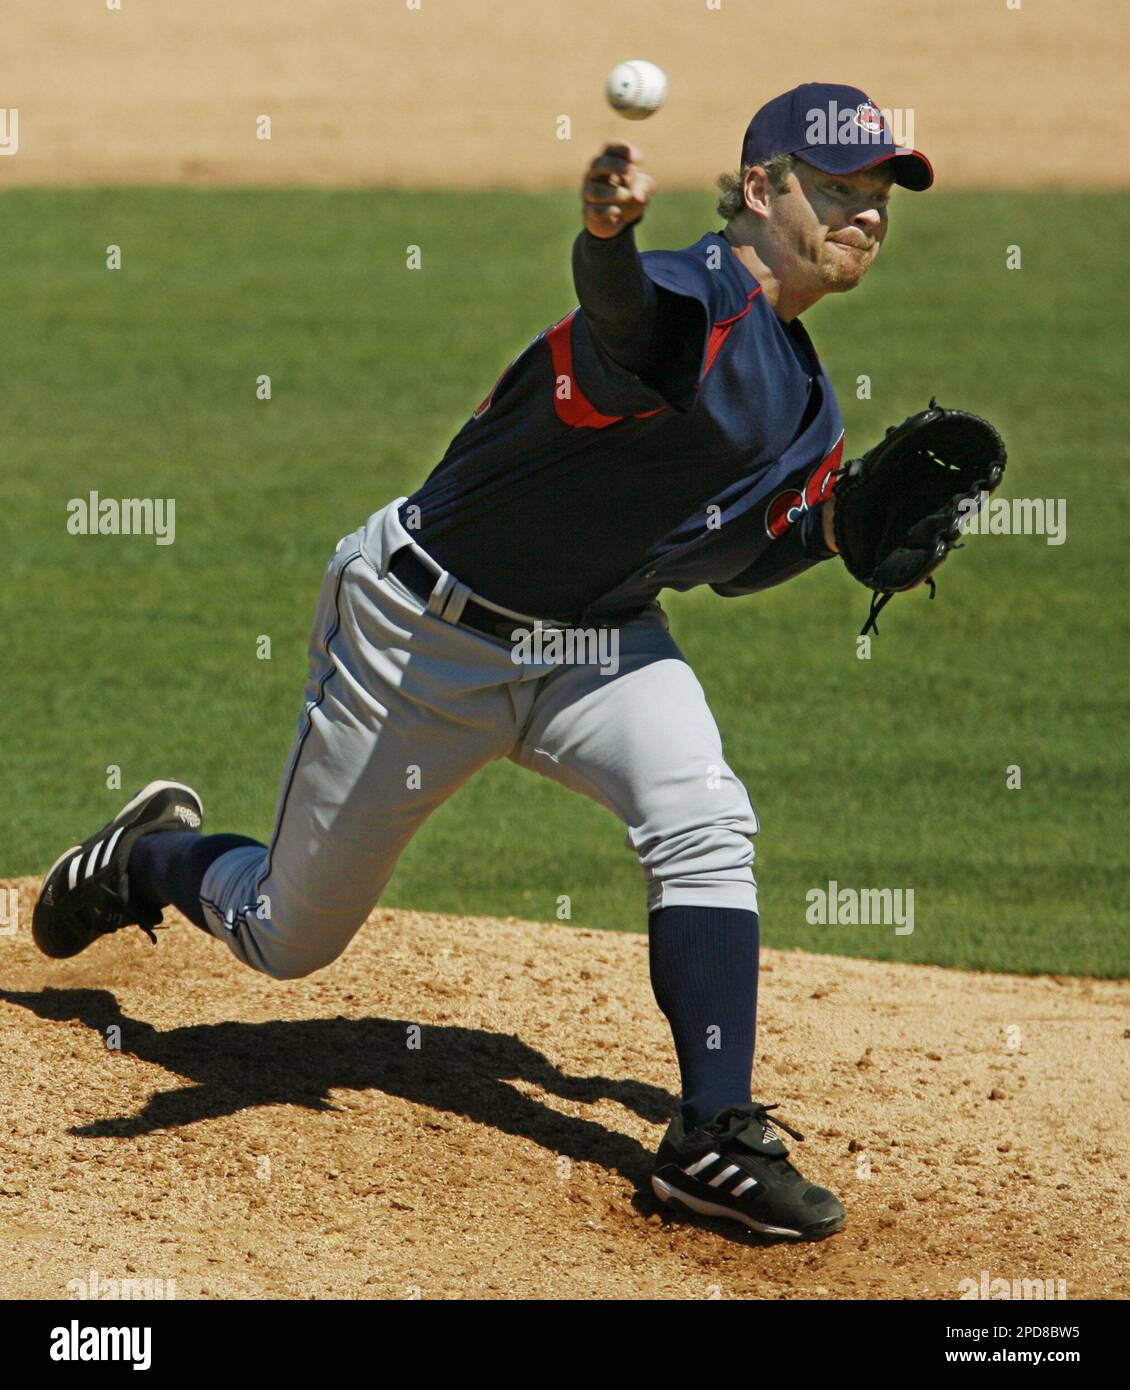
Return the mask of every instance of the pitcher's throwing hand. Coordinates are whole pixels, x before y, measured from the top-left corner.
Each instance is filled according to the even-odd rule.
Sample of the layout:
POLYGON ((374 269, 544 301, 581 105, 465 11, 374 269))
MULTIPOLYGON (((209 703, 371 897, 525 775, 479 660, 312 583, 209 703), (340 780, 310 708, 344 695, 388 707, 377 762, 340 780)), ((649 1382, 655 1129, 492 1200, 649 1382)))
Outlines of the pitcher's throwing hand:
POLYGON ((655 180, 640 169, 642 154, 634 145, 627 143, 608 143, 586 170, 581 193, 584 210, 584 226, 592 235, 602 238, 613 236, 640 219, 655 190, 655 180))

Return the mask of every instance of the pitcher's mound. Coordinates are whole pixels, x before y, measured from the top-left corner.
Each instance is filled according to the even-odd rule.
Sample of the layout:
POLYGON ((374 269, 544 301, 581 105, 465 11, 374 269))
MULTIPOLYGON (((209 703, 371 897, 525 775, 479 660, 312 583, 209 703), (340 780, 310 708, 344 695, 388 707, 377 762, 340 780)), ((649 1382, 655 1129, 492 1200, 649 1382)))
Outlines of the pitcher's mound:
POLYGON ((805 1175, 836 1190, 849 1209, 845 1232, 819 1244, 769 1244, 728 1225, 670 1219, 649 1196, 650 1159, 676 1100, 677 1076, 669 1034, 650 994, 645 938, 541 924, 379 910, 338 963, 308 980, 280 983, 255 975, 179 918, 155 950, 138 930, 126 930, 71 962, 47 962, 33 948, 28 925, 38 883, 20 880, 20 930, 0 940, 6 1123, 0 1136, 0 1296, 11 1298, 101 1295, 123 1289, 186 1298, 949 1298, 971 1295, 1126 1298, 1127 1057, 1130 990, 1119 982, 984 975, 765 950, 754 1093, 808 1137, 794 1152, 805 1175))

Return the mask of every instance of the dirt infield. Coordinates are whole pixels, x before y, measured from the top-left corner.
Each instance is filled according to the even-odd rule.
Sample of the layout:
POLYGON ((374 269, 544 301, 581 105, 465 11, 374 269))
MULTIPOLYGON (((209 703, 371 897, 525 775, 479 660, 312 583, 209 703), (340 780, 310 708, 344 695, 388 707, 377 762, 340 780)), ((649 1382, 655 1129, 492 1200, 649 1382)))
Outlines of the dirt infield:
MULTIPOLYGON (((838 1190, 849 1207, 849 1228, 819 1245, 773 1245, 660 1216, 645 1184, 677 1080, 668 1033, 649 993, 646 939, 551 925, 378 911, 343 959, 317 977, 281 985, 238 966, 222 946, 181 922, 155 948, 131 929, 70 963, 38 957, 26 927, 1 939, 5 1125, 0 1143, 0 1297, 61 1297, 79 1281, 174 1280, 176 1298, 957 1298, 963 1280, 1065 1280, 1066 1297, 1126 1298, 1128 985, 1108 982, 979 974, 765 951, 755 1092, 809 1136, 800 1151, 806 1173, 838 1190)), ((38 885, 18 882, 25 920, 38 885)))
POLYGON ((0 57, 0 106, 19 110, 19 153, 0 160, 0 185, 188 183, 573 187, 590 153, 608 138, 636 138, 662 187, 710 185, 717 173, 735 166, 746 121, 765 99, 802 81, 845 81, 865 87, 881 106, 912 111, 914 140, 935 160, 940 185, 1127 186, 1130 158, 1117 133, 1130 125, 1130 87, 1122 73, 1130 22, 1123 0, 1029 0, 1017 10, 1002 0, 873 0, 864 8, 807 0, 769 7, 742 0, 474 0, 387 0, 200 0, 146 4, 127 1, 118 12, 98 3, 66 6, 27 3, 9 7, 0 57), (615 62, 643 56, 664 66, 671 83, 668 107, 643 125, 616 117, 603 102, 603 79, 615 62), (271 140, 256 138, 256 121, 270 116, 271 140))

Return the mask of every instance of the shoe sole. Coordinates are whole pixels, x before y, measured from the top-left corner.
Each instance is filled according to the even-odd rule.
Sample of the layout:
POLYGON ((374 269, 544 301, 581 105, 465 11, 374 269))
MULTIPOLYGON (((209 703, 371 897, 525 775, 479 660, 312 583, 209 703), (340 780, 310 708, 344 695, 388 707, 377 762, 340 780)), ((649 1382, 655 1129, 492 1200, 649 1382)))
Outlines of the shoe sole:
POLYGON ((147 799, 163 790, 175 790, 187 793, 192 800, 199 806, 203 818, 203 805, 196 791, 185 784, 176 781, 156 780, 147 785, 133 797, 99 833, 103 833, 119 823, 147 799))
MULTIPOLYGON (((104 835, 112 831, 120 822, 124 822, 143 802, 159 792, 171 789, 187 793, 192 800, 199 806, 202 819, 204 812, 203 803, 194 789, 180 782, 165 780, 155 780, 144 787, 104 826, 94 835, 104 835)), ((40 892, 41 896, 49 880, 63 862, 83 848, 83 843, 71 846, 61 853, 50 867, 41 881, 40 892)), ((66 959, 71 957, 64 957, 50 957, 51 958, 66 959)))
MULTIPOLYGON (((158 792, 169 789, 174 789, 185 792, 201 807, 201 814, 203 818, 203 806, 197 793, 185 784, 173 781, 158 780, 150 783, 131 799, 107 825, 100 829, 96 834, 107 834, 125 817, 147 799, 158 792)), ((59 855, 43 877, 41 889, 63 861, 82 848, 82 843, 70 847, 59 855)))
POLYGON ((762 1234, 775 1235, 798 1240, 816 1240, 832 1235, 842 1229, 846 1218, 842 1216, 829 1218, 810 1227, 800 1230, 759 1222, 752 1217, 729 1207, 707 1201, 678 1190, 654 1174, 651 1179, 652 1188, 659 1199, 666 1204, 684 1207, 695 1214, 737 1221, 762 1234))

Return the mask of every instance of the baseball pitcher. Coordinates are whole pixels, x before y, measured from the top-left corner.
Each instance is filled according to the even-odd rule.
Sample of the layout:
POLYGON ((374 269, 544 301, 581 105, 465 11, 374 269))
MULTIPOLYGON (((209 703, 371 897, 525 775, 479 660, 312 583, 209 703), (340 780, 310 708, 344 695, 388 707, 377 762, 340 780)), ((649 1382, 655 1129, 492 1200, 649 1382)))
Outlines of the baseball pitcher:
POLYGON ((415 493, 390 501, 338 544, 324 577, 309 646, 309 676, 296 739, 282 775, 269 845, 238 834, 203 834, 201 798, 181 782, 152 781, 95 835, 63 853, 46 876, 34 914, 34 939, 49 957, 69 957, 129 923, 151 932, 170 903, 250 968, 283 980, 308 975, 338 958, 379 900, 402 851, 430 814, 482 766, 501 757, 594 799, 620 817, 646 884, 651 984, 673 1034, 683 1098, 660 1147, 652 1185, 660 1199, 778 1236, 814 1239, 839 1231, 846 1215, 839 1199, 800 1175, 751 1086, 758 971, 759 921, 751 839, 759 825, 746 788, 728 766, 703 690, 669 630, 659 592, 708 585, 725 598, 758 593, 842 552, 855 573, 882 597, 926 579, 955 540, 949 495, 995 484, 992 468, 971 444, 915 513, 912 470, 941 453, 948 413, 935 407, 909 424, 941 434, 900 454, 897 476, 879 472, 853 514, 835 514, 837 477, 848 478, 840 408, 801 318, 821 297, 858 286, 884 244, 893 186, 925 191, 934 178, 926 157, 895 145, 876 106, 857 88, 808 83, 763 105, 745 130, 739 174, 722 177, 721 227, 680 250, 637 252, 634 231, 656 189, 632 144, 608 144, 583 174, 582 227, 571 252, 578 304, 516 354, 415 493), (852 130, 812 113, 852 112, 852 130))

